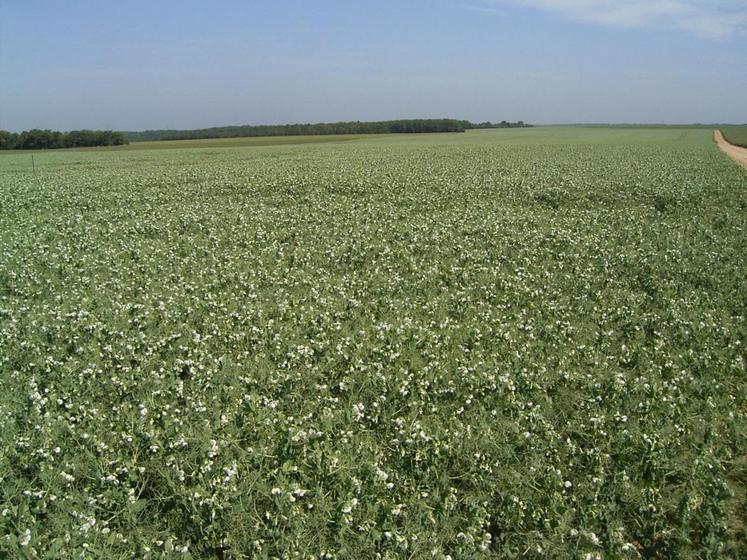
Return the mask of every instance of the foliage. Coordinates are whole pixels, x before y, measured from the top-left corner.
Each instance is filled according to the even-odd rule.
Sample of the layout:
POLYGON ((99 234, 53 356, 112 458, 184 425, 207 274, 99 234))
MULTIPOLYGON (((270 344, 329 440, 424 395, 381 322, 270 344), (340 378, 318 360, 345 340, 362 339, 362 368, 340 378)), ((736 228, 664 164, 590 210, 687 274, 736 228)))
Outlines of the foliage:
POLYGON ((474 124, 464 120, 448 119, 411 119, 403 120, 364 122, 359 121, 328 123, 276 125, 251 125, 220 127, 192 130, 153 130, 127 133, 128 138, 134 142, 147 141, 249 137, 317 135, 419 133, 450 132, 463 132, 470 129, 483 128, 519 128, 529 126, 520 121, 514 124, 504 121, 495 124, 489 122, 474 124))
POLYGON ((0 150, 20 149, 25 150, 67 148, 101 146, 116 146, 130 143, 123 132, 95 130, 81 130, 65 132, 48 130, 32 129, 32 130, 15 133, 0 130, 0 150))
POLYGON ((371 139, 350 143, 245 148, 112 152, 56 152, 42 156, 33 175, 24 156, 9 153, 0 158, 0 451, 0 557, 19 558, 744 558, 743 528, 733 516, 742 511, 746 441, 745 348, 747 175, 713 146, 710 131, 529 130, 371 139))

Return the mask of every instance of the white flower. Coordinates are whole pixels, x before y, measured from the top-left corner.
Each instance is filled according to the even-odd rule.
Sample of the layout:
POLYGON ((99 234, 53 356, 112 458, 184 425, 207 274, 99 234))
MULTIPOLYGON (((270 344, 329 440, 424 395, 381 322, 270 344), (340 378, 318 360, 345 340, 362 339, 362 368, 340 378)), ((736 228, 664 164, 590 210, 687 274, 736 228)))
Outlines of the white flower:
POLYGON ((364 418, 364 414, 365 406, 361 403, 356 403, 358 404, 353 404, 353 420, 355 421, 359 421, 364 418))
POLYGON ((343 507, 342 512, 347 514, 351 513, 353 509, 357 506, 358 502, 357 498, 354 498, 343 507))
POLYGON ((29 545, 31 538, 31 533, 30 529, 26 529, 23 534, 23 536, 20 541, 19 544, 23 547, 25 547, 29 545))

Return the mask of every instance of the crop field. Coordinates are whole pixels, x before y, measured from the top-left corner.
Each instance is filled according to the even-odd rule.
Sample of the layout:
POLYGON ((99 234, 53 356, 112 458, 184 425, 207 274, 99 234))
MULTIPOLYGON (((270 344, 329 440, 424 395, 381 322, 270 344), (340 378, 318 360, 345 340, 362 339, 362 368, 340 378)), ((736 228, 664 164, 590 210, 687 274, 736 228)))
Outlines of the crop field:
MULTIPOLYGON (((289 136, 224 138, 159 141, 143 141, 113 146, 99 146, 80 148, 67 148, 57 149, 54 151, 107 151, 112 152, 174 149, 197 148, 246 147, 275 146, 316 143, 341 142, 362 139, 366 135, 344 135, 289 136)), ((17 150, 16 153, 21 152, 39 154, 38 150, 17 150)), ((5 155, 0 150, 0 156, 5 155)))
POLYGON ((727 140, 731 143, 740 146, 747 147, 747 125, 742 126, 731 126, 721 127, 722 132, 727 140))
POLYGON ((232 147, 207 143, 188 149, 47 152, 35 154, 0 155, 0 558, 326 558, 330 559, 629 558, 747 558, 747 407, 745 317, 747 310, 747 173, 714 147, 711 130, 663 129, 539 128, 388 137, 297 145, 232 147))

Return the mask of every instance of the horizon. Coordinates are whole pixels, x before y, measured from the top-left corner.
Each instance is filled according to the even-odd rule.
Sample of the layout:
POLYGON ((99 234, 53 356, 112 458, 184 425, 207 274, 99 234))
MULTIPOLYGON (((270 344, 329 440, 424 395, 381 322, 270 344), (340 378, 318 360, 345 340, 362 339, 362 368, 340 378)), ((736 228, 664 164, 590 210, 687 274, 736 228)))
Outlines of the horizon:
MULTIPOLYGON (((66 129, 62 130, 38 127, 20 130, 9 130, 0 128, 0 130, 17 134, 34 130, 51 130, 55 132, 67 133, 88 130, 104 130, 126 134, 152 132, 179 132, 228 128, 240 128, 260 126, 307 126, 342 123, 372 123, 402 120, 436 120, 440 119, 453 120, 469 120, 446 117, 421 117, 410 119, 406 118, 394 119, 379 119, 372 121, 363 121, 359 119, 347 121, 307 122, 278 123, 258 124, 254 123, 226 124, 205 127, 186 129, 173 128, 169 129, 149 129, 129 130, 80 128, 82 129, 66 129)), ((747 126, 747 122, 715 122, 711 123, 695 122, 670 123, 662 122, 578 122, 556 123, 534 123, 518 119, 507 122, 524 122, 528 128, 549 127, 660 127, 704 128, 723 126, 747 126)), ((497 124, 501 121, 486 121, 469 121, 472 125, 487 122, 497 124)), ((482 130, 480 129, 468 129, 472 130, 482 130)))
POLYGON ((100 5, 90 0, 77 0, 64 5, 38 0, 16 4, 0 2, 0 129, 17 132, 36 128, 58 130, 100 129, 125 131, 188 130, 228 126, 447 118, 476 122, 523 121, 540 126, 620 124, 659 125, 734 124, 747 122, 743 93, 747 87, 747 6, 742 0, 625 0, 614 2, 607 0, 449 0, 353 5, 321 0, 311 5, 295 0, 272 3, 228 1, 216 7, 193 1, 100 5))

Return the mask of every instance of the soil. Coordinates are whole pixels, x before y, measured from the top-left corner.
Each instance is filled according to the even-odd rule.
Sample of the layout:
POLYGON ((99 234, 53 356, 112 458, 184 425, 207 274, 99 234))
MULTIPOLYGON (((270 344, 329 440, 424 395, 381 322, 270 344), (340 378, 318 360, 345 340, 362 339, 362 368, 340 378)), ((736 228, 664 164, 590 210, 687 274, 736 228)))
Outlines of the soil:
POLYGON ((730 144, 723 135, 720 130, 714 130, 714 140, 722 151, 746 169, 747 169, 747 148, 744 148, 730 144))

